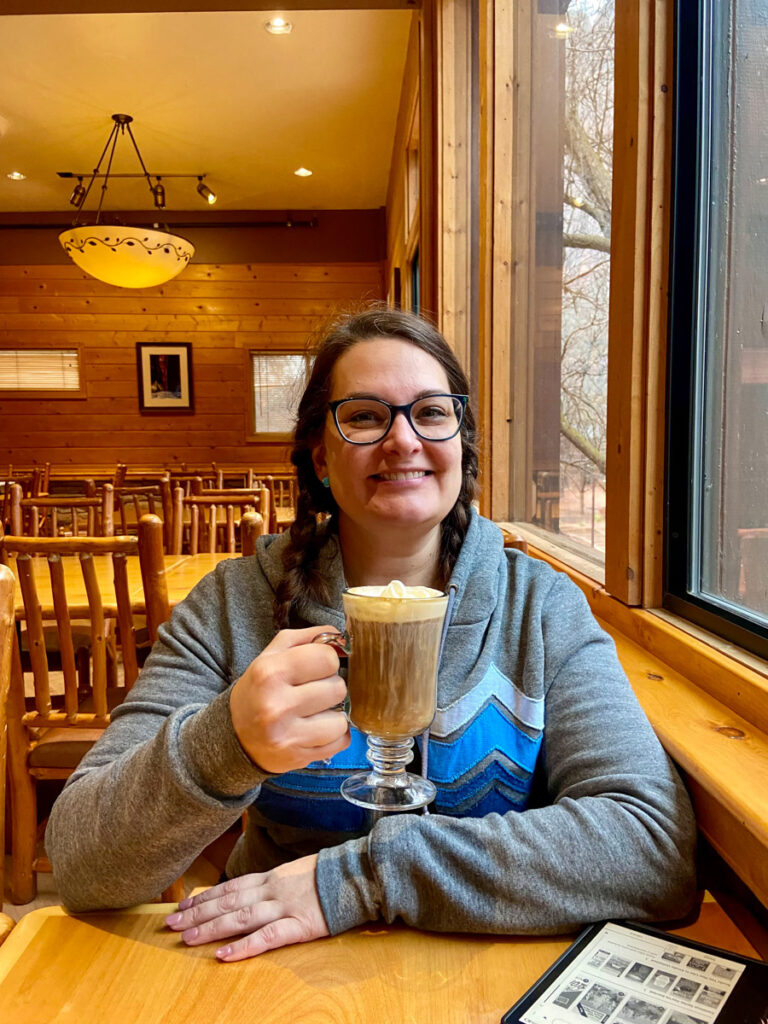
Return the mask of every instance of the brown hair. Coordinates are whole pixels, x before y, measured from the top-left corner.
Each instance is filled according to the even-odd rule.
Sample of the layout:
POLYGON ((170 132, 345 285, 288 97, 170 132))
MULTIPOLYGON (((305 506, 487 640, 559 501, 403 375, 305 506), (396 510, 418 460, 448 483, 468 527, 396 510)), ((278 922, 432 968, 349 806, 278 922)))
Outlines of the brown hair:
MULTIPOLYGON (((328 602, 328 585, 317 568, 318 554, 329 533, 335 532, 338 507, 330 491, 317 478, 312 460, 312 451, 322 438, 331 392, 333 368, 342 354, 359 342, 379 338, 391 338, 412 343, 434 358, 445 370, 451 393, 468 394, 468 381, 455 355, 437 329, 423 317, 377 304, 360 312, 346 315, 334 322, 316 348, 310 377, 299 405, 291 459, 297 470, 298 492, 296 515, 284 555, 285 575, 276 592, 275 619, 278 629, 293 625, 305 618, 303 612, 310 601, 328 602), (318 518, 330 512, 330 521, 322 531, 318 531, 318 518)), ((456 503, 441 524, 440 570, 444 586, 448 582, 469 525, 471 503, 475 495, 478 470, 477 437, 473 413, 467 405, 460 433, 462 448, 462 483, 456 503)))

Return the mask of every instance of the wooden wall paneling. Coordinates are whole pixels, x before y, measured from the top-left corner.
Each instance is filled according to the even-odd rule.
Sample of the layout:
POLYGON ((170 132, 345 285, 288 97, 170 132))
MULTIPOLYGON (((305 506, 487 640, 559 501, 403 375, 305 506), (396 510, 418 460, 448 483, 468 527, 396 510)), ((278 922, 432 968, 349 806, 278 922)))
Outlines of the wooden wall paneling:
POLYGON ((316 265, 192 265, 175 282, 172 296, 157 290, 132 294, 89 279, 73 266, 0 266, 0 310, 16 310, 2 313, 0 346, 62 347, 77 343, 81 351, 86 396, 78 402, 49 398, 0 398, 0 460, 30 465, 50 461, 55 469, 98 467, 107 471, 121 461, 148 468, 168 464, 209 465, 211 461, 258 466, 264 472, 279 472, 288 462, 289 446, 282 442, 246 442, 251 381, 243 357, 249 349, 258 348, 304 351, 316 331, 336 311, 370 298, 382 298, 382 265, 316 265), (154 342, 188 340, 194 345, 195 409, 193 413, 143 415, 139 412, 136 367, 136 342, 150 340, 154 342), (257 304, 270 312, 252 315, 257 304))
POLYGON ((440 327, 469 377, 471 373, 470 311, 472 307, 471 224, 472 91, 470 87, 472 68, 472 0, 443 0, 437 7, 436 32, 437 36, 438 116, 436 140, 438 205, 437 210, 437 236, 439 240, 436 263, 437 285, 437 316, 440 327))
POLYGON ((437 100, 438 37, 436 7, 442 0, 423 0, 420 23, 420 70, 419 74, 420 112, 419 274, 420 278, 420 310, 435 317, 438 313, 437 296, 437 255, 441 242, 437 233, 438 220, 437 129, 439 115, 437 100))
MULTIPOLYGON (((380 279, 380 267, 378 263, 288 264, 255 263, 235 264, 214 264, 190 263, 175 281, 208 281, 323 282, 366 283, 373 284, 380 279)), ((64 264, 49 264, 0 265, 0 279, 66 280, 79 279, 83 281, 91 281, 104 290, 112 287, 96 281, 74 266, 70 261, 64 264)), ((140 290, 136 293, 154 293, 156 289, 140 290)))

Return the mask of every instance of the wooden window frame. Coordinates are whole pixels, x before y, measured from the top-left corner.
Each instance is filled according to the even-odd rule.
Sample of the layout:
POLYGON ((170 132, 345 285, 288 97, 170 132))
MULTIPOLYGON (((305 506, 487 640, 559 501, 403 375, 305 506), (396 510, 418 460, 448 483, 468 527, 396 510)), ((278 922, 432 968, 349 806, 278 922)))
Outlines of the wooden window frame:
MULTIPOLYGON (((768 873, 765 868, 768 845, 768 663, 661 609, 663 593, 663 513, 666 416, 667 310, 672 192, 674 0, 617 0, 611 287, 609 320, 607 538, 604 585, 575 567, 572 553, 530 546, 529 552, 569 575, 583 591, 593 611, 615 637, 620 657, 634 666, 629 676, 661 739, 685 773, 702 833, 768 907, 768 873)), ((493 484, 481 507, 496 520, 507 520, 516 462, 510 444, 525 444, 525 406, 512 384, 520 355, 514 351, 514 297, 524 295, 525 268, 518 257, 521 216, 514 217, 513 169, 515 150, 526 127, 515 122, 515 104, 526 83, 514 66, 514 20, 521 7, 512 0, 494 0, 481 15, 483 122, 481 126, 481 298, 480 307, 481 425, 489 434, 482 452, 481 473, 493 484), (522 423, 511 443, 511 428, 522 423)))
MULTIPOLYGON (((623 0, 615 5, 616 31, 615 109, 609 328, 607 491, 605 585, 609 593, 630 606, 660 606, 662 591, 662 541, 668 257, 671 190, 673 0, 623 0)), ((485 429, 491 434, 482 451, 481 476, 493 485, 480 506, 495 519, 527 519, 530 486, 525 478, 531 419, 530 360, 513 338, 525 312, 529 269, 527 258, 530 214, 522 200, 526 183, 519 180, 520 155, 526 145, 526 126, 516 109, 525 109, 527 78, 515 62, 516 20, 525 16, 525 6, 506 0, 496 0, 481 12, 482 63, 481 70, 482 107, 486 113, 481 126, 481 237, 481 263, 488 271, 480 277, 488 282, 481 297, 480 397, 485 429)), ((564 544, 559 555, 566 564, 575 558, 564 544)), ((592 577, 601 582, 601 573, 595 566, 592 577)), ((555 536, 546 539, 557 548, 555 536)))
POLYGON ((85 373, 84 347, 78 344, 63 345, 49 345, 37 343, 33 345, 18 344, 1 346, 4 351, 49 351, 54 352, 73 351, 77 353, 79 384, 78 389, 0 389, 0 403, 9 400, 27 400, 31 399, 50 400, 85 400, 87 396, 85 373))

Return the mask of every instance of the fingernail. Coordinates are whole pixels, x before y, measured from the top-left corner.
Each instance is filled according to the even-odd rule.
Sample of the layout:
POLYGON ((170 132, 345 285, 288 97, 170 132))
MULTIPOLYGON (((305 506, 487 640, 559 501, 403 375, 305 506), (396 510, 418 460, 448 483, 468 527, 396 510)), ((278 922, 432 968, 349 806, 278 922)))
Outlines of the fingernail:
POLYGON ((179 901, 178 906, 180 910, 185 910, 189 908, 192 904, 192 898, 186 898, 179 901))
POLYGON ((225 959, 232 954, 232 950, 231 946, 227 946, 221 948, 216 951, 216 957, 220 959, 225 959))
POLYGON ((198 937, 199 930, 197 927, 193 927, 182 932, 182 939, 185 941, 189 941, 193 940, 198 937))
POLYGON ((174 926, 179 924, 182 918, 182 913, 174 913, 166 916, 165 923, 169 926, 174 926))

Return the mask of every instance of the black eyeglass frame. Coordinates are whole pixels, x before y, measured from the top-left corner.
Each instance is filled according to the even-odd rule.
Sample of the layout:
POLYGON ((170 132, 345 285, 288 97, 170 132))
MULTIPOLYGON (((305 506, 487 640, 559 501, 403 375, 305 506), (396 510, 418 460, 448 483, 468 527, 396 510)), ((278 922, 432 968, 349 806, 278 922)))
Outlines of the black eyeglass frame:
POLYGON ((420 440, 432 443, 441 443, 451 439, 458 434, 464 421, 464 417, 469 396, 449 393, 439 393, 432 395, 424 395, 409 403, 398 405, 394 405, 377 398, 364 399, 358 398, 347 398, 333 401, 328 403, 328 408, 331 412, 337 430, 342 439, 347 443, 360 446, 365 446, 379 443, 384 440, 392 428, 397 414, 402 413, 415 434, 420 440), (338 421, 337 411, 340 406, 349 402, 355 402, 363 400, 374 401, 388 409, 390 417, 389 423, 383 434, 374 440, 368 441, 352 441, 344 434, 338 421), (428 437, 419 432, 412 420, 411 411, 414 405, 432 398, 444 398, 445 396, 460 402, 460 413, 456 430, 447 437, 437 439, 428 437))

